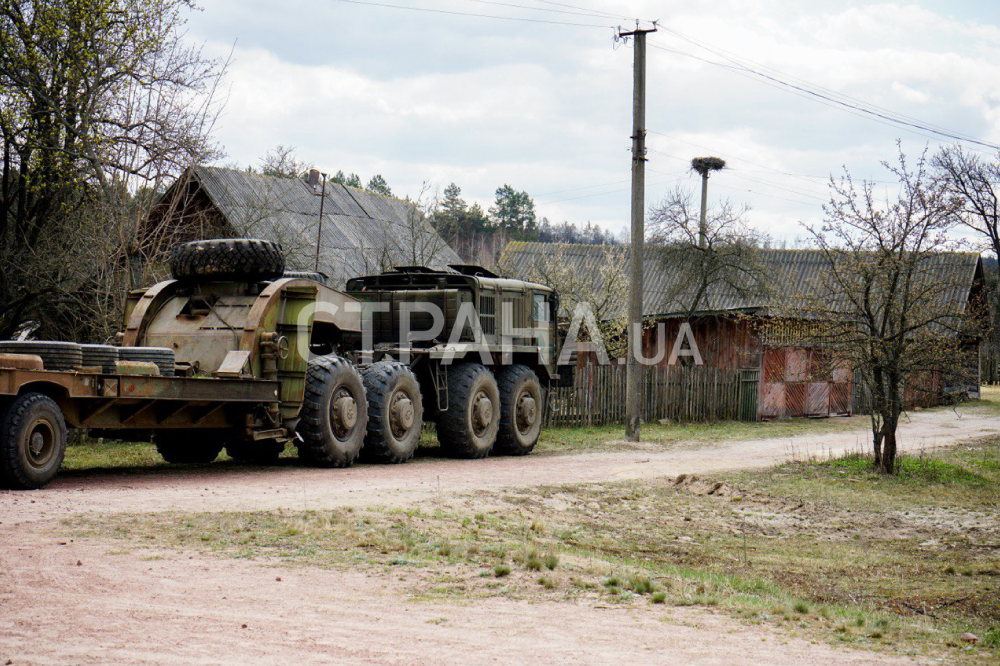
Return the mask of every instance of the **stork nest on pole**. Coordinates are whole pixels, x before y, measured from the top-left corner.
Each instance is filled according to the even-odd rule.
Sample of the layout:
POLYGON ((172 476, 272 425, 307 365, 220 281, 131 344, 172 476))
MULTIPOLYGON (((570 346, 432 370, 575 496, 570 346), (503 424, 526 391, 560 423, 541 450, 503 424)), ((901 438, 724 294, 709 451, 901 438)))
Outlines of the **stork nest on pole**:
POLYGON ((709 172, 722 170, 726 165, 725 160, 717 157, 700 157, 692 159, 691 168, 703 176, 707 175, 709 172))

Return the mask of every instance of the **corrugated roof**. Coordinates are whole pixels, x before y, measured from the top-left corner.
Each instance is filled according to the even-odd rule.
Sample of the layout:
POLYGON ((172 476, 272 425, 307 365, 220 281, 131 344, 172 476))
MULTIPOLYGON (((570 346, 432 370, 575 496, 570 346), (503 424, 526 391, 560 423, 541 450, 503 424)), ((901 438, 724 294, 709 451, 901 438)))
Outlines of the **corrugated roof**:
MULTIPOLYGON (((342 285, 349 278, 386 269, 394 265, 423 264, 445 270, 448 264, 461 262, 459 256, 437 233, 427 220, 422 218, 412 204, 400 200, 346 187, 335 183, 326 184, 319 268, 330 276, 332 285, 342 285)), ((214 205, 238 234, 272 240, 283 244, 290 270, 312 270, 315 264, 315 250, 319 224, 320 197, 303 180, 272 177, 227 168, 200 166, 193 168, 192 174, 214 205)))
MULTIPOLYGON (((770 288, 766 292, 755 294, 745 290, 740 291, 721 284, 714 284, 697 309, 701 312, 715 312, 761 310, 783 303, 790 297, 813 298, 830 291, 825 276, 830 264, 825 255, 817 250, 764 249, 759 251, 760 270, 770 288)), ((610 251, 616 255, 616 260, 628 261, 631 252, 627 246, 580 245, 514 241, 508 244, 499 263, 506 274, 523 279, 539 280, 539 267, 550 261, 557 252, 562 261, 570 264, 573 271, 581 274, 599 276, 610 251)), ((682 286, 685 276, 691 273, 677 261, 669 262, 654 248, 647 248, 644 264, 643 312, 645 316, 678 314, 686 311, 691 299, 686 299, 682 286)), ((933 279, 941 306, 954 313, 965 312, 970 292, 977 275, 981 275, 981 261, 978 252, 943 252, 934 256, 925 269, 929 279, 933 279)), ((830 311, 838 310, 836 303, 830 303, 830 311)), ((622 303, 620 315, 624 313, 627 304, 622 303)))

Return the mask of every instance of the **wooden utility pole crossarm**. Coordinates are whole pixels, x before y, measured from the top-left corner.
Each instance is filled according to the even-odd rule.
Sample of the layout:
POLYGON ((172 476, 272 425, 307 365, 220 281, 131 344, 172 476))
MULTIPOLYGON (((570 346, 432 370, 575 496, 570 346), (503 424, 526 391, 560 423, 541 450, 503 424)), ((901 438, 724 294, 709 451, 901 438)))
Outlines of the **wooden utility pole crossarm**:
POLYGON ((626 441, 639 441, 642 415, 642 380, 641 369, 638 364, 638 354, 642 333, 644 230, 645 200, 644 194, 646 151, 645 143, 646 69, 646 33, 656 32, 655 23, 652 29, 639 29, 629 32, 619 32, 619 38, 634 38, 634 65, 632 156, 631 240, 628 307, 626 401, 626 441))

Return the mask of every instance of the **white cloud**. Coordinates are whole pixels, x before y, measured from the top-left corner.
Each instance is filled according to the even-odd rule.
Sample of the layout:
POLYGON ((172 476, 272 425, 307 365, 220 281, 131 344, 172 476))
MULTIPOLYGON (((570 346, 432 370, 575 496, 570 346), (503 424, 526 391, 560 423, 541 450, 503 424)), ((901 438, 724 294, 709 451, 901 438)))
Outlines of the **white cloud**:
MULTIPOLYGON (((240 38, 230 79, 233 89, 219 137, 235 161, 251 163, 276 144, 297 145, 300 157, 327 169, 383 174, 398 193, 417 194, 423 181, 460 183, 466 195, 488 206, 495 188, 506 181, 537 196, 540 212, 554 220, 595 221, 619 230, 627 226, 631 97, 631 54, 628 49, 613 50, 609 31, 447 17, 331 3, 315 5, 298 0, 287 7, 258 0, 249 4, 218 0, 192 19, 193 32, 218 49, 240 38)), ((944 16, 926 3, 856 3, 839 10, 780 0, 727 0, 709 5, 645 0, 618 5, 623 13, 668 19, 667 27, 793 77, 969 134, 1000 142, 1000 28, 987 22, 944 16)), ((861 178, 877 176, 879 160, 893 157, 896 137, 903 137, 908 152, 919 151, 928 139, 866 119, 686 56, 650 49, 648 126, 673 138, 651 135, 651 152, 648 194, 650 203, 676 184, 695 186, 684 172, 692 156, 714 151, 730 158, 733 169, 712 180, 718 194, 752 203, 754 224, 788 240, 802 234, 798 220, 819 220, 826 193, 824 179, 845 165, 861 178)), ((715 60, 723 59, 663 30, 650 42, 715 60)), ((484 8, 451 0, 424 0, 420 5, 474 11, 484 8)))

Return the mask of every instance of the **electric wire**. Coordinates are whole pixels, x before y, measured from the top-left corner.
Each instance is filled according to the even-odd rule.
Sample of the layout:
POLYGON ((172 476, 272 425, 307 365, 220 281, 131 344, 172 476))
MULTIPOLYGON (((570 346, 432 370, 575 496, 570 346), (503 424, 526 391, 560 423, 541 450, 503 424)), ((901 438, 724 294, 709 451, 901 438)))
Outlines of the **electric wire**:
POLYGON ((331 0, 335 2, 365 6, 413 11, 456 16, 483 18, 498 20, 524 22, 543 24, 606 29, 615 27, 614 26, 591 23, 584 23, 522 17, 506 16, 423 7, 406 6, 368 0, 331 0))

